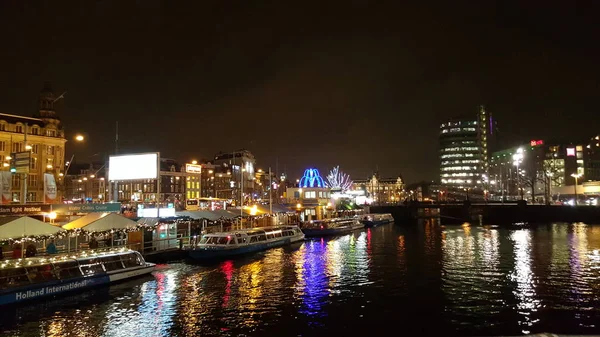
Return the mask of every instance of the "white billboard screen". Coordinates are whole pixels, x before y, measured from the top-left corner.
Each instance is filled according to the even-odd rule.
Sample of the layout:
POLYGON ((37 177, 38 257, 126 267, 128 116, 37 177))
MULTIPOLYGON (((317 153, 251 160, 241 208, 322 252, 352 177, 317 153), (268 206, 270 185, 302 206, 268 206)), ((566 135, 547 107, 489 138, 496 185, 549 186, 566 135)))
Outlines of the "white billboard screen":
POLYGON ((158 153, 146 153, 144 154, 125 155, 117 156, 110 156, 109 161, 109 180, 114 181, 148 179, 156 179, 158 174, 158 153))

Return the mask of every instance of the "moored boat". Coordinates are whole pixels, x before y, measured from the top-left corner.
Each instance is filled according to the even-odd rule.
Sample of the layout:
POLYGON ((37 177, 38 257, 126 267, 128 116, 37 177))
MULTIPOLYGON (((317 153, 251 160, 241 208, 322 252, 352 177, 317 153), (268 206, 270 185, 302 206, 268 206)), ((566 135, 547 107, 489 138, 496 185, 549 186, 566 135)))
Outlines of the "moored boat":
POLYGON ((365 214, 360 216, 360 220, 365 226, 366 227, 375 227, 381 225, 390 223, 394 221, 394 219, 390 213, 386 213, 382 214, 365 214))
POLYGON ((331 219, 311 221, 302 224, 302 230, 307 237, 316 237, 338 235, 346 234, 359 229, 363 229, 364 225, 360 223, 357 218, 335 218, 331 219))
POLYGON ((85 251, 75 255, 69 254, 46 257, 35 257, 2 261, 0 265, 0 305, 21 302, 48 296, 53 296, 68 292, 97 286, 127 279, 152 272, 154 264, 146 262, 139 252, 127 249, 112 249, 104 251, 85 251))
POLYGON ((238 230, 227 232, 206 234, 202 236, 199 242, 186 249, 190 258, 197 260, 208 260, 231 257, 265 250, 276 247, 287 245, 304 240, 304 233, 296 226, 283 226, 279 227, 274 227, 256 228, 245 230, 238 230))

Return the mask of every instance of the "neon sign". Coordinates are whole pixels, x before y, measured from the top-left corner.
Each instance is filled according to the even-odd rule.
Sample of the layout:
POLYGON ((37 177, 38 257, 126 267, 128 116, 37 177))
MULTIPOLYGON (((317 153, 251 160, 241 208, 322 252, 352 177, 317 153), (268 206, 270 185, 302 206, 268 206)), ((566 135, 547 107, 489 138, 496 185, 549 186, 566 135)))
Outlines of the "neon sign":
POLYGON ((531 140, 530 142, 530 146, 539 146, 544 144, 543 140, 531 140))
POLYGON ((305 170, 303 177, 301 178, 299 183, 299 187, 304 188, 310 188, 317 187, 322 188, 326 187, 326 185, 324 181, 320 175, 317 169, 311 168, 305 170))

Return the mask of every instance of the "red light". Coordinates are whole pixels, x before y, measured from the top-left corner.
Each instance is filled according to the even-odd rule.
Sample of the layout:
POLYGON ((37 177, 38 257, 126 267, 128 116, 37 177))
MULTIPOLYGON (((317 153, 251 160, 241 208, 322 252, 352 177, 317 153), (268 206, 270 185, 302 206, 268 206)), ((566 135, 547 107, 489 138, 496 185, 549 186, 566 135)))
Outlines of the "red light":
POLYGON ((322 224, 320 227, 320 229, 323 229, 324 228, 322 224))
POLYGON ((231 239, 231 236, 227 236, 227 239, 231 239))

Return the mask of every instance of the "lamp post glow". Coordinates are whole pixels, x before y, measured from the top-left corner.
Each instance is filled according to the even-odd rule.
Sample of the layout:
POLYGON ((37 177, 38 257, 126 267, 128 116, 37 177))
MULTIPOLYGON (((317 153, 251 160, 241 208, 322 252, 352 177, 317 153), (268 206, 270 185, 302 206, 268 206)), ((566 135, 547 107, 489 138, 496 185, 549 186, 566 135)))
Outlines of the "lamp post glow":
POLYGON ((85 141, 84 140, 84 136, 80 134, 79 134, 75 136, 75 140, 79 142, 85 141))
POLYGON ((524 155, 523 154, 523 149, 519 148, 516 153, 512 155, 513 161, 513 165, 517 166, 516 167, 517 175, 517 183, 520 194, 522 200, 524 199, 523 194, 523 190, 521 186, 521 181, 520 176, 519 165, 522 163, 524 155))
POLYGON ((571 174, 572 177, 575 178, 575 183, 574 188, 575 194, 574 205, 577 206, 578 204, 577 186, 578 182, 578 178, 579 178, 583 175, 579 173, 576 174, 571 174))

